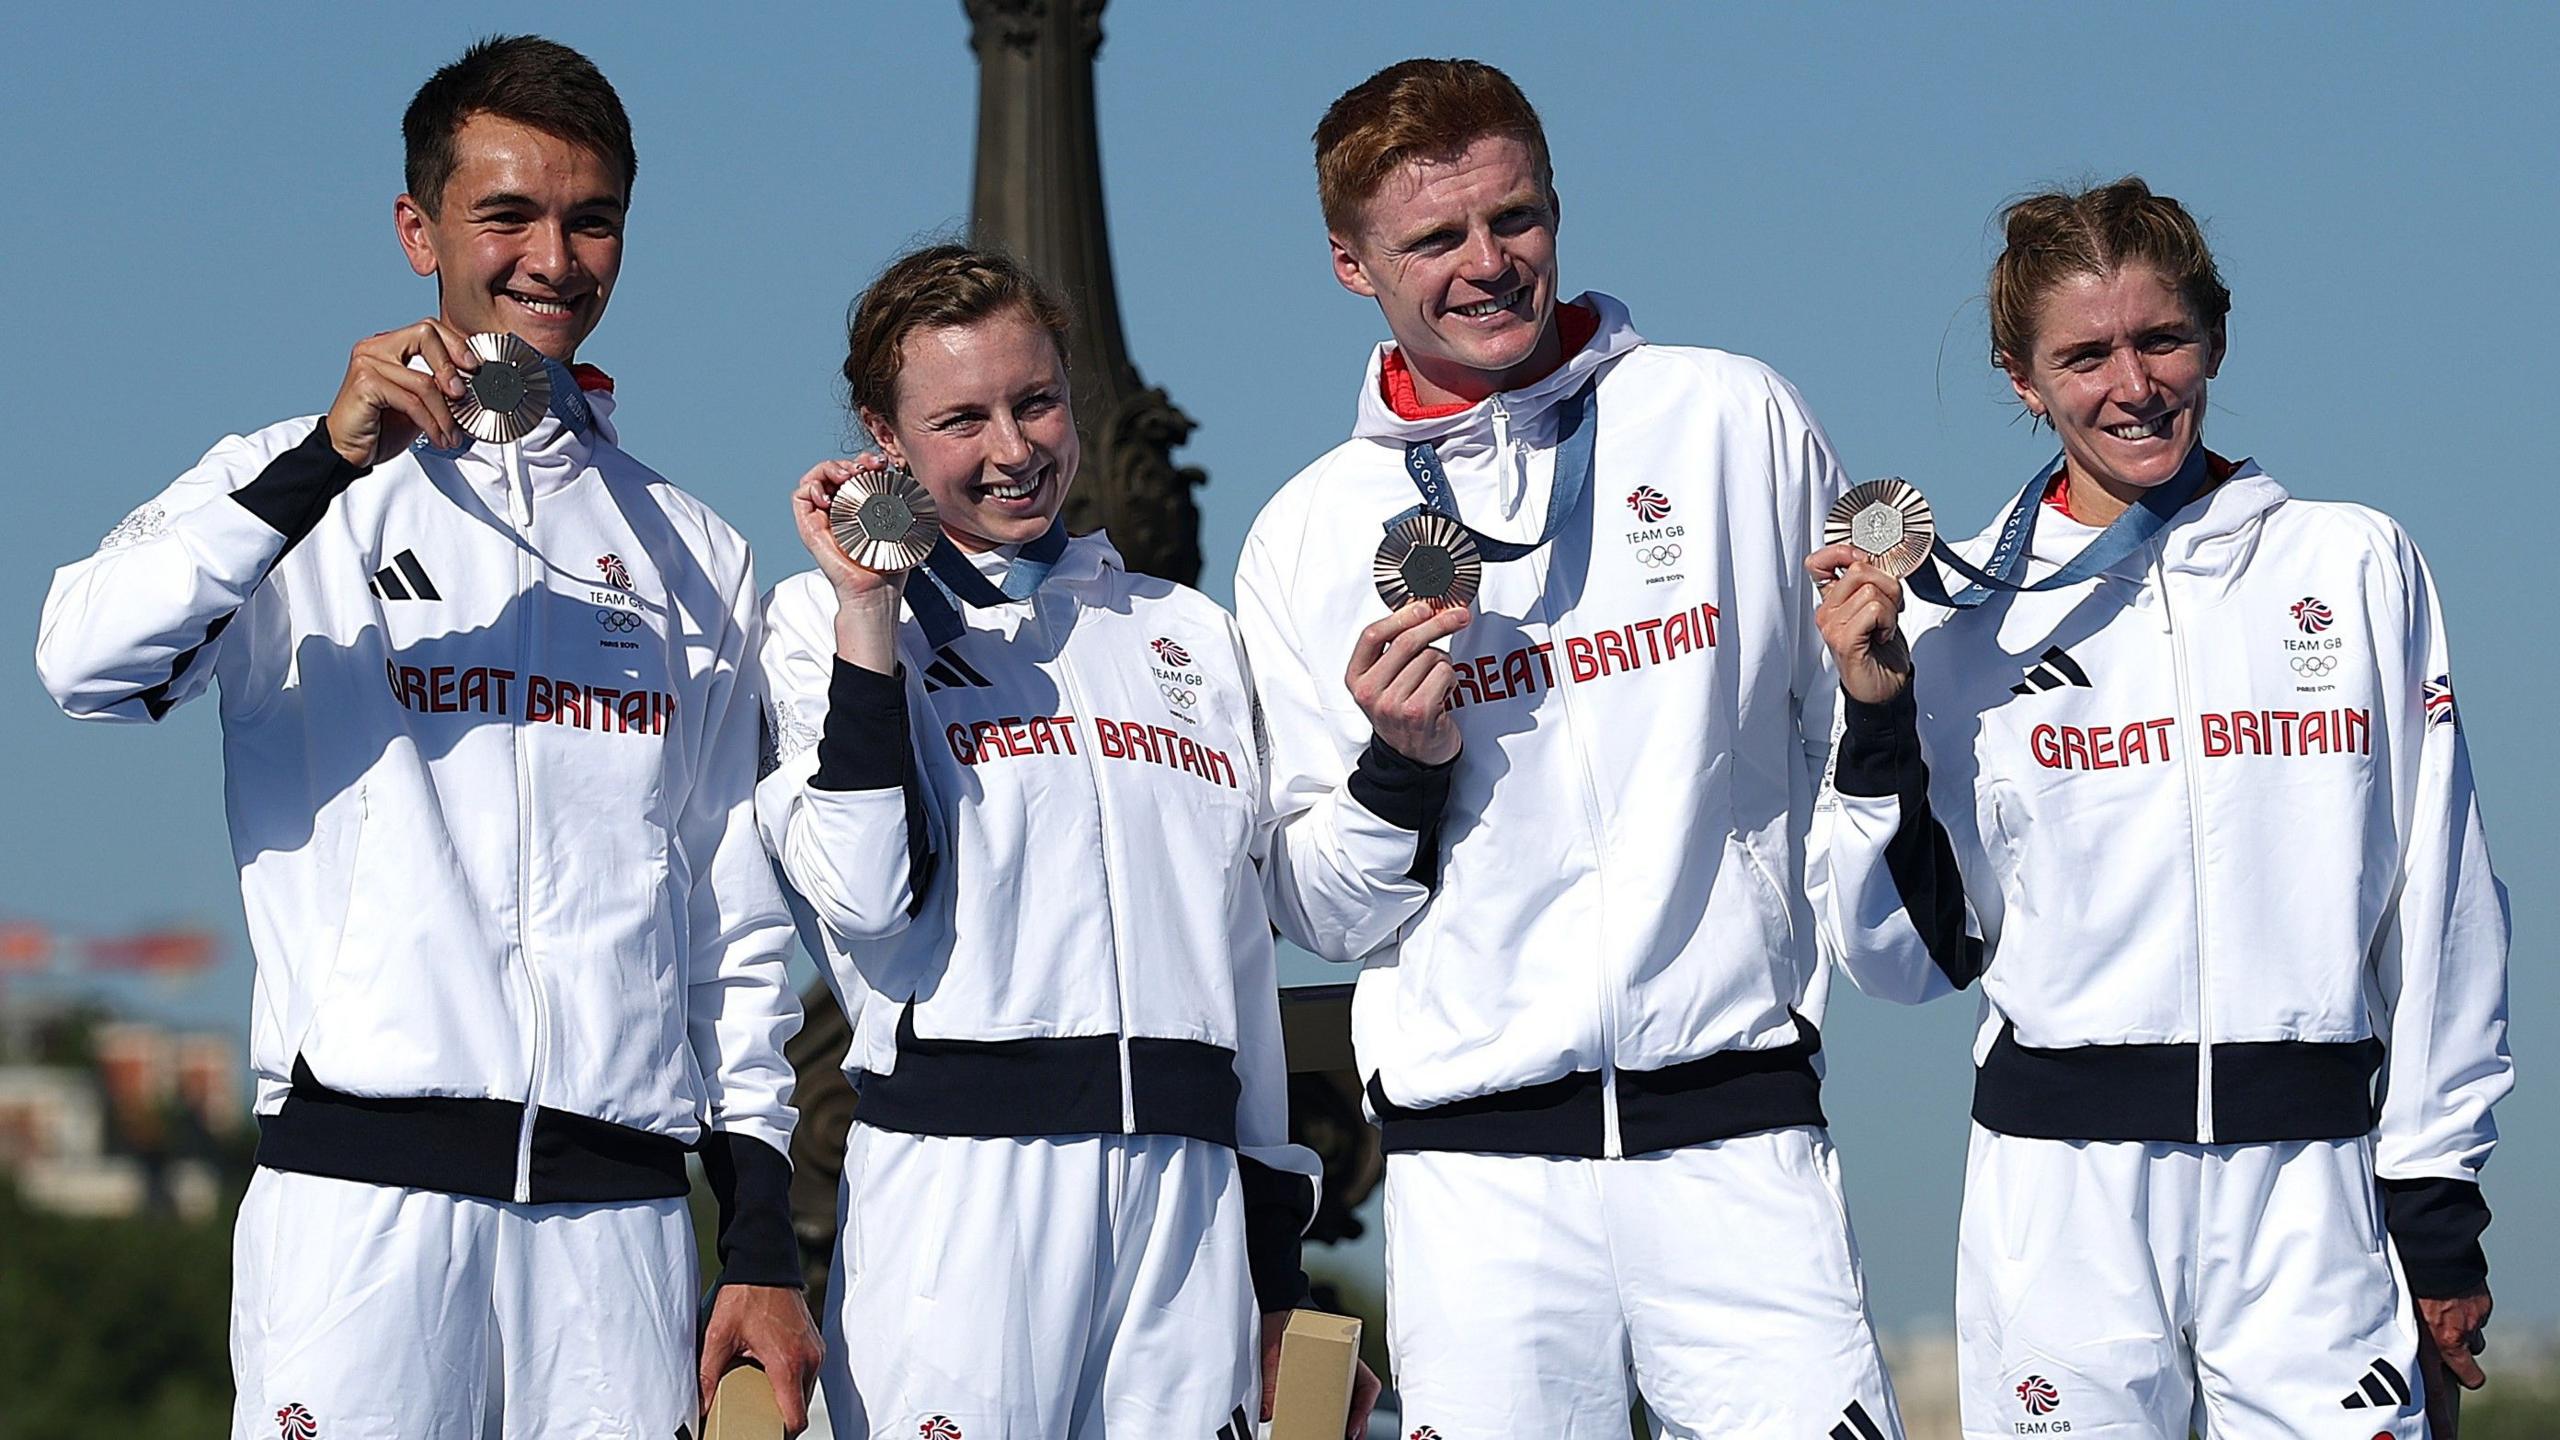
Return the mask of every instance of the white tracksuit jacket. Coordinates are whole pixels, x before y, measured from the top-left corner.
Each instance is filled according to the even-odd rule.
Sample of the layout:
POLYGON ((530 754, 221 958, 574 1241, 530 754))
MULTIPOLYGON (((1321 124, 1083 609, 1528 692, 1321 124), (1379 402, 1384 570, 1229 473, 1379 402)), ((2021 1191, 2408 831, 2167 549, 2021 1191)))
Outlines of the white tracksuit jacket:
POLYGON ((609 391, 597 391, 587 435, 550 416, 516 445, 474 444, 451 458, 417 447, 363 471, 343 463, 313 416, 226 439, 53 582, 38 643, 38 669, 63 709, 82 718, 149 722, 219 681, 229 820, 257 966, 251 1037, 263 1163, 280 1169, 524 1202, 621 1200, 686 1194, 685 1149, 700 1148, 735 1222, 723 1234, 730 1279, 798 1283, 786 1206, 790 1071, 781 1049, 800 1017, 785 971, 791 926, 753 825, 759 620, 748 549, 732 528, 615 445, 609 391))
POLYGON ((1381 395, 1382 344, 1362 381, 1355 435, 1291 479, 1255 522, 1238 565, 1237 608, 1272 734, 1271 796, 1282 823, 1269 872, 1281 931, 1324 958, 1361 964, 1353 1015, 1355 1047, 1389 1149, 1629 1156, 1787 1124, 1820 1124, 1815 1028, 1827 986, 1798 879, 1837 693, 1801 564, 1844 480, 1829 444, 1789 385, 1761 363, 1718 351, 1646 344, 1616 300, 1594 293, 1574 303, 1597 313, 1592 334, 1551 377, 1438 420, 1402 420, 1381 395), (1343 679, 1357 635, 1387 612, 1370 578, 1382 525, 1420 499, 1403 466, 1407 442, 1435 441, 1466 523, 1500 539, 1533 540, 1546 515, 1561 401, 1597 376, 1591 488, 1552 544, 1517 562, 1487 564, 1475 620, 1450 642, 1463 751, 1448 767, 1420 767, 1375 742, 1343 679))
POLYGON ((1255 1285, 1265 1311, 1301 1298, 1297 1237, 1314 1208, 1315 1156, 1290 1142, 1272 935, 1256 869, 1266 838, 1252 689, 1231 618, 1197 591, 1127 571, 1104 536, 1073 539, 1032 601, 984 609, 953 603, 966 628, 937 653, 912 620, 900 627, 901 678, 882 677, 836 658, 833 591, 814 570, 779 583, 766 601, 765 666, 771 679, 778 766, 759 783, 757 807, 765 841, 826 932, 831 979, 860 1025, 845 1067, 860 1089, 859 1121, 893 1131, 963 1137, 1165 1133, 1227 1145, 1241 1157, 1255 1285))
MULTIPOLYGON (((2490 1108, 2513 1084, 2505 1036, 2506 900, 2489 863, 2433 585, 2417 549, 2393 520, 2360 506, 2299 500, 2245 462, 2144 549, 2096 579, 2049 593, 1999 596, 1969 615, 1915 603, 1906 613, 1917 690, 1890 706, 1848 705, 1835 782, 1816 832, 1813 877, 1820 922, 1862 989, 1910 1003, 1983 981, 1974 1119, 1996 1133, 2043 1138, 2221 1143, 2375 1137, 2389 1226, 2418 1295, 2461 1294, 2486 1274, 2476 1238, 2488 1219, 2475 1179, 2496 1138, 2490 1108)), ((2097 535, 2048 504, 2040 509, 2027 578, 2048 575, 2097 535)), ((1979 564, 1993 532, 1964 548, 1979 564)))

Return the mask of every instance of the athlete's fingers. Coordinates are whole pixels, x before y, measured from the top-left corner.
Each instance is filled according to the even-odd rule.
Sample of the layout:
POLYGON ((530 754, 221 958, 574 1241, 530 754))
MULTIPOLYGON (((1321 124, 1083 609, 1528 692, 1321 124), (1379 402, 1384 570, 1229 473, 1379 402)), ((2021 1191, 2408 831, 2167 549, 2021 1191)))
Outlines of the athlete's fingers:
POLYGON ((1290 1311, 1264 1312, 1261 1320, 1260 1333, 1260 1393, 1258 1413, 1260 1421, 1267 1423, 1272 1421, 1276 1394, 1276 1384, 1286 1324, 1290 1311))
POLYGON ((2458 1346, 2451 1349, 2438 1348, 2443 1366, 2464 1389, 2480 1389, 2485 1383, 2485 1372, 2479 1362, 2465 1348, 2458 1346))
POLYGON ((430 316, 424 321, 430 333, 445 350, 456 367, 465 372, 476 370, 482 362, 479 356, 469 348, 469 336, 439 316, 430 316))
POLYGON ((1424 612, 1412 623, 1393 635, 1377 657, 1352 678, 1351 686, 1356 700, 1364 694, 1378 696, 1422 656, 1440 654, 1435 643, 1463 628, 1472 617, 1463 606, 1424 612))
POLYGON ((426 361, 436 385, 445 396, 459 398, 466 387, 456 353, 469 354, 467 343, 459 345, 449 343, 442 327, 432 321, 421 327, 415 346, 417 354, 426 361))
POLYGON ((1865 554, 1847 541, 1821 547, 1807 557, 1803 564, 1806 572, 1819 583, 1827 583, 1853 564, 1865 558, 1865 554))
POLYGON ((1881 612, 1889 624, 1898 619, 1900 608, 1897 596, 1890 589, 1869 579, 1843 577, 1826 596, 1819 618, 1830 622, 1830 628, 1835 628, 1852 617, 1881 612))
POLYGON ((426 434, 439 448, 452 449, 460 445, 461 431, 453 418, 449 403, 430 376, 375 357, 366 357, 359 362, 360 374, 350 378, 357 402, 376 412, 393 411, 404 417, 418 432, 426 434))
POLYGON ((1397 640, 1420 629, 1428 633, 1415 644, 1424 645, 1461 629, 1472 617, 1465 607, 1436 608, 1426 601, 1415 600, 1364 628, 1354 646, 1348 674, 1355 680, 1363 672, 1372 669, 1397 640))
POLYGON ((1345 1440, 1360 1440, 1367 1435, 1370 1416, 1382 1391, 1382 1383, 1364 1362, 1355 1362, 1354 1384, 1345 1440))
POLYGON ((772 1390, 777 1408, 782 1418, 786 1437, 798 1437, 808 1428, 807 1376, 793 1376, 785 1366, 767 1366, 764 1372, 772 1390))
POLYGON ((1872 592, 1887 597, 1898 611, 1902 603, 1903 587, 1901 582, 1861 555, 1856 560, 1841 569, 1823 590, 1817 603, 1817 610, 1849 602, 1862 592, 1872 592))

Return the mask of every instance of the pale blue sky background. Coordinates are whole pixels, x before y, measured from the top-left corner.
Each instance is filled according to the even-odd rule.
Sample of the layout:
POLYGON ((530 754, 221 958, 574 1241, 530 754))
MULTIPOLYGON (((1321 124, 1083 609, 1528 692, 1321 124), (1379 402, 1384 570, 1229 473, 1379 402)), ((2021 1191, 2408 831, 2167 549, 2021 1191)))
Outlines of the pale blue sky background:
MULTIPOLYGON (((2549 8, 1994 4, 1912 7, 1117 0, 1100 62, 1101 125, 1122 302, 1137 363, 1195 418, 1213 594, 1257 506, 1294 468, 1343 435, 1377 314, 1328 278, 1306 138, 1327 100, 1380 65, 1415 53, 1472 53, 1510 69, 1545 112, 1564 201, 1563 282, 1623 297, 1646 335, 1758 354, 1798 382, 1858 476, 1909 475, 1967 532, 2046 454, 1987 369, 1980 291, 1999 203, 2039 183, 2140 172, 2203 214, 2237 300, 2208 438, 2307 495, 2369 501, 2400 516, 2435 562, 2456 644, 2461 700, 2501 870, 2515 891, 2514 1041, 2523 1073, 2489 1183, 2501 1314, 2560 1321, 2560 1113, 2552 1056, 2555 798, 2542 731, 2554 715, 2548 536, 2560 106, 2551 96, 2560 12, 2549 8)), ((534 28, 588 51, 617 83, 636 122, 642 164, 621 291, 585 355, 618 374, 625 443, 723 511, 758 544, 768 582, 801 567, 782 501, 792 478, 845 440, 836 382, 846 302, 903 242, 966 224, 975 76, 957 0, 814 6, 29 6, 0 21, 0 405, 8 452, 0 557, 0 712, 13 857, 0 874, 0 912, 95 932, 160 921, 213 925, 232 948, 219 974, 179 987, 131 986, 133 1003, 245 1029, 247 963, 222 823, 216 728, 206 705, 150 729, 77 725, 55 714, 26 664, 46 577, 225 433, 324 407, 353 341, 432 307, 392 244, 401 108, 419 80, 480 32, 534 28)), ((1902 1328, 1948 1312, 1972 1002, 1901 1012, 1848 995, 1831 1016, 1829 1096, 1880 1320, 1902 1328)))

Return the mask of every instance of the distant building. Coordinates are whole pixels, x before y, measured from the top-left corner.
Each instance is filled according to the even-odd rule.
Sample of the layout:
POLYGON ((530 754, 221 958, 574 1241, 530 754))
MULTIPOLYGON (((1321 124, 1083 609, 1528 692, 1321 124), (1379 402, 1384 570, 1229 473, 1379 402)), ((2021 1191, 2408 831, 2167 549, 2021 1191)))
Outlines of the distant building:
POLYGON ((90 1036, 96 1059, 94 1071, 42 1064, 0 1065, 0 1165, 29 1204, 66 1214, 105 1217, 161 1211, 192 1220, 210 1216, 219 1200, 219 1174, 212 1157, 219 1143, 245 1124, 236 1042, 220 1034, 174 1031, 141 1022, 99 1024, 90 1036))

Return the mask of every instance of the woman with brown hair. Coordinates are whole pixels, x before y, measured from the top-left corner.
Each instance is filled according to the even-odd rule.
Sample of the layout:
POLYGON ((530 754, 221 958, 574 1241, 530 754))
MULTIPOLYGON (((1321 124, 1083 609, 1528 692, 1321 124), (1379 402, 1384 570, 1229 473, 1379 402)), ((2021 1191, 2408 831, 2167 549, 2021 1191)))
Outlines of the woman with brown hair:
MULTIPOLYGON (((776 586, 765 611, 777 765, 757 794, 766 841, 824 931, 829 976, 859 1024, 846 1066, 860 1093, 847 1153, 824 1385, 839 1433, 958 1440, 1004 1436, 1249 1435, 1280 1318, 1305 1296, 1297 1238, 1314 1204, 1315 1157, 1289 1142, 1271 932, 1255 865, 1264 845, 1254 703, 1233 621, 1198 592, 1128 571, 1103 535, 1068 538, 1058 518, 1080 460, 1067 380, 1065 310, 1012 259, 942 244, 894 261, 854 306, 845 371, 854 410, 880 453, 813 466, 791 497, 800 534, 818 568, 776 586), (871 568, 849 557, 829 516, 841 490, 893 491, 895 470, 909 471, 939 517, 940 537, 920 569, 871 568)), ((893 566, 886 547, 858 544, 865 560, 893 566)))
POLYGON ((2496 1139, 2489 1108, 2512 1086, 2505 1036, 2506 901, 2489 865, 2431 577, 2398 524, 2362 506, 2297 499, 2250 460, 2228 461, 2203 445, 2207 388, 2226 355, 2229 295, 2193 218, 2134 178, 2012 204, 1990 291, 1994 361, 2062 447, 1994 528, 1958 550, 1969 585, 1950 595, 1932 566, 1909 576, 1930 606, 1903 620, 1903 584, 1850 544, 1825 547, 1806 562, 1826 588, 1816 618, 1842 675, 1845 727, 1812 852, 1818 921, 1862 989, 1912 1004, 1982 981, 1984 999, 1959 1260, 1959 1354, 1967 1435, 2316 1436, 2423 1436, 2430 1387, 2479 1384, 2480 1332, 2490 1310, 2478 1173, 2496 1139))

